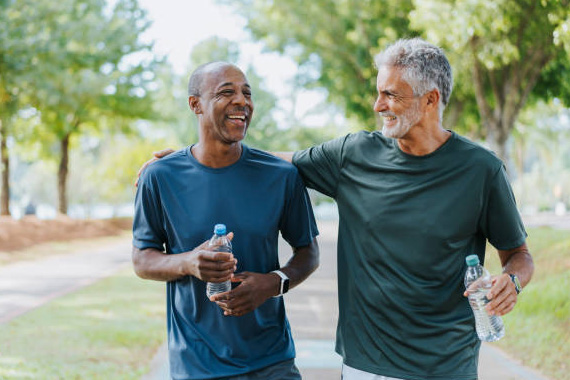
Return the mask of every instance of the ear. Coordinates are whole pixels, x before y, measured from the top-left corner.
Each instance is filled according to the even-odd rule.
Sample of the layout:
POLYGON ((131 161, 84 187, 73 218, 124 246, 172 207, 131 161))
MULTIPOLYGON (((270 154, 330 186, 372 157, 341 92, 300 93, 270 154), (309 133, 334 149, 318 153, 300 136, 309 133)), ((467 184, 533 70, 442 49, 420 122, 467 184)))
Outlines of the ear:
POLYGON ((202 113, 200 100, 198 96, 189 96, 188 101, 189 106, 192 111, 196 114, 200 114, 202 113))
POLYGON ((440 93, 438 89, 433 89, 433 90, 427 93, 427 99, 426 97, 427 102, 426 105, 430 107, 439 107, 440 93))

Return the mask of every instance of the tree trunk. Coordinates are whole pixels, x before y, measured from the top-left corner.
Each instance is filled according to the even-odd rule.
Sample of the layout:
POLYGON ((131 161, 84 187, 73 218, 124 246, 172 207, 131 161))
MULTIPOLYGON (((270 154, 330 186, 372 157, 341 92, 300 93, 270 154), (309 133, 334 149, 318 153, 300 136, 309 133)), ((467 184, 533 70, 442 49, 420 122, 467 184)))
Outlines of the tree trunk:
POLYGON ((487 137, 487 141, 491 150, 494 151, 508 168, 508 160, 509 158, 507 150, 507 142, 513 127, 514 126, 504 126, 499 123, 501 122, 495 121, 488 121, 488 125, 489 125, 487 129, 488 133, 487 137))
POLYGON ((7 123, 5 119, 0 120, 0 150, 2 173, 1 193, 0 202, 0 215, 5 216, 10 216, 10 189, 9 178, 10 174, 9 167, 9 156, 7 144, 7 123))
POLYGON ((59 166, 58 171, 58 209, 59 213, 67 215, 67 181, 68 173, 69 151, 69 145, 70 133, 67 133, 60 141, 61 157, 59 166))

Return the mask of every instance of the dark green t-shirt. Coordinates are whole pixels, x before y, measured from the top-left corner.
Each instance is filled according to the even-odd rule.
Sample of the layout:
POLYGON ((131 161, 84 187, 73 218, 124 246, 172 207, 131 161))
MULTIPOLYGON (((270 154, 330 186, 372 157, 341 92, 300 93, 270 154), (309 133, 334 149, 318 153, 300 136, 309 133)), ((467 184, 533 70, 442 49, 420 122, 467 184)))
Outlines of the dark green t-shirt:
POLYGON ((336 349, 347 365, 361 370, 386 376, 407 379, 476 379, 479 342, 474 329, 474 320, 466 298, 462 295, 466 256, 475 253, 484 261, 486 239, 497 249, 510 249, 523 245, 526 235, 503 165, 493 153, 454 133, 437 151, 425 156, 412 156, 401 151, 394 139, 385 138, 380 132, 359 132, 295 153, 293 162, 298 168, 306 185, 335 199, 339 210, 338 263, 339 316, 336 349))

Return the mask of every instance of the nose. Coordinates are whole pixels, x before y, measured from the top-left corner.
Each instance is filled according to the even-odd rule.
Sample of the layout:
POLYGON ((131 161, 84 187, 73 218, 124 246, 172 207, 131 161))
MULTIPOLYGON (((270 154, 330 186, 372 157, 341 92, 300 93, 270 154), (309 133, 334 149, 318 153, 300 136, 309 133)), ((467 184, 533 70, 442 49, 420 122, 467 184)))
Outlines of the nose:
POLYGON ((242 106, 244 106, 250 102, 250 101, 243 92, 239 91, 238 91, 233 98, 232 102, 235 104, 242 106))
POLYGON ((376 100, 374 104, 373 108, 375 112, 383 112, 387 110, 387 106, 385 100, 383 96, 379 95, 376 100))

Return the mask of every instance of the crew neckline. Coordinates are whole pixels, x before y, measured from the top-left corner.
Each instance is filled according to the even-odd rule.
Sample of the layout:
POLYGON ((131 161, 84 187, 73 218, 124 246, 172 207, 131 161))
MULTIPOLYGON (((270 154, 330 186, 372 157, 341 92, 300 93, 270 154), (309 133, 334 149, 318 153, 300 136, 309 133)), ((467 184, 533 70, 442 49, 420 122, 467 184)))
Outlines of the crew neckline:
POLYGON ((451 136, 440 146, 432 152, 425 155, 417 156, 419 155, 414 155, 404 152, 399 146, 396 139, 392 138, 392 145, 397 152, 402 156, 406 158, 417 160, 421 160, 430 158, 439 154, 447 149, 457 137, 457 135, 454 131, 446 129, 446 131, 450 132, 451 136))
POLYGON ((240 164, 244 160, 249 149, 245 144, 241 143, 242 150, 239 159, 235 162, 227 166, 219 168, 213 168, 205 165, 199 162, 193 155, 191 149, 197 144, 193 144, 186 147, 186 153, 190 161, 195 165, 201 169, 207 171, 214 173, 221 173, 232 169, 240 164))

